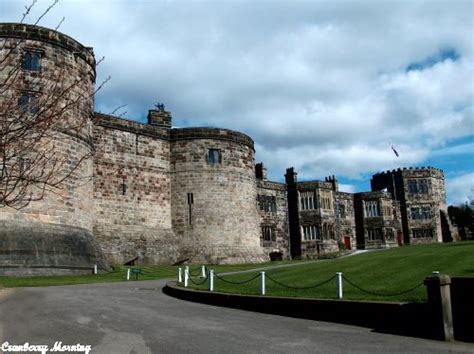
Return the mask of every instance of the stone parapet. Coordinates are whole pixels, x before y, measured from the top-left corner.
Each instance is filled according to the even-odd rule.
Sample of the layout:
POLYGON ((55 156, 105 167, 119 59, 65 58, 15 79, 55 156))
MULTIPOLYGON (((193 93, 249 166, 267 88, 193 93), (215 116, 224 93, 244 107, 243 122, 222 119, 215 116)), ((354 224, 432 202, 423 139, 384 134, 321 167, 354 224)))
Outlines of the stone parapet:
POLYGON ((154 125, 140 123, 136 121, 129 120, 111 115, 95 112, 94 115, 96 119, 96 124, 103 127, 127 132, 156 138, 164 140, 169 140, 169 134, 167 130, 162 127, 154 125))
POLYGON ((83 45, 74 39, 60 32, 47 28, 35 25, 16 23, 0 23, 0 38, 10 38, 24 40, 30 40, 42 42, 61 47, 68 51, 72 52, 77 56, 81 57, 91 68, 95 77, 95 66, 96 64, 92 48, 83 46, 83 45))
POLYGON ((243 144, 254 150, 254 141, 248 136, 242 133, 227 129, 199 127, 200 128, 187 128, 171 129, 171 140, 174 141, 186 140, 203 139, 210 139, 224 141, 228 141, 236 143, 243 144))

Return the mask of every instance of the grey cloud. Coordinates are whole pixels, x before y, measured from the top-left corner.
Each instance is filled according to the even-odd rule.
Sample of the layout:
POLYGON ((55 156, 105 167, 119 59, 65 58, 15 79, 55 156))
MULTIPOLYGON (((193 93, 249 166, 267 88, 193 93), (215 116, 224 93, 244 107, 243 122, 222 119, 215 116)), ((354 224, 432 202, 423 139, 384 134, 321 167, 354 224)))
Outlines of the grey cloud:
MULTIPOLYGON (((67 18, 60 30, 95 48, 96 55, 107 57, 99 71, 99 80, 111 74, 112 80, 99 94, 96 101, 98 110, 107 111, 126 103, 129 118, 141 119, 156 101, 164 102, 171 111, 177 126, 197 125, 218 126, 240 130, 252 136, 257 143, 257 155, 278 178, 288 165, 298 165, 303 175, 320 177, 330 173, 355 177, 377 170, 422 162, 430 152, 454 138, 472 135, 474 124, 472 110, 473 86, 472 2, 468 1, 220 1, 139 1, 63 1, 45 18, 44 25, 54 27, 63 15, 67 18), (454 62, 448 60, 414 73, 404 72, 408 66, 436 54, 443 48, 454 48, 460 59, 454 62), (389 147, 391 141, 404 152, 396 161, 389 147)), ((15 8, 22 11, 15 1, 7 0, 0 14, 1 21, 15 21, 15 8)), ((40 7, 50 2, 39 1, 40 7)))

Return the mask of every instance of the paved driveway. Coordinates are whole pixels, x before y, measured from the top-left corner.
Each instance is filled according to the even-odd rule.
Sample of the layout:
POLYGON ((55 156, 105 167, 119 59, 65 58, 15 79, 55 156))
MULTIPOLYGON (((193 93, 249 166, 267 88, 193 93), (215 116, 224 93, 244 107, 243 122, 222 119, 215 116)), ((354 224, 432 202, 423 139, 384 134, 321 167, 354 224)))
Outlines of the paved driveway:
POLYGON ((453 352, 474 353, 474 345, 462 343, 448 343, 376 333, 364 328, 277 316, 209 306, 171 298, 161 292, 164 281, 129 282, 117 283, 18 289, 11 295, 0 299, 0 343, 7 341, 11 344, 40 344, 52 346, 59 340, 64 344, 92 345, 92 353, 327 353, 442 353, 453 352))

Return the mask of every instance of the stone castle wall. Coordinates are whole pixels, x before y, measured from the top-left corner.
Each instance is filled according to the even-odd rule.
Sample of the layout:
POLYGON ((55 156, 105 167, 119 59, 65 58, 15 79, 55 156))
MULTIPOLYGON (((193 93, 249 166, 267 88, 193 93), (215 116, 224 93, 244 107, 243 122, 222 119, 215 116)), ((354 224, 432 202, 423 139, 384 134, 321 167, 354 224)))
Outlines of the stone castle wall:
MULTIPOLYGON (((58 178, 69 173, 74 169, 72 174, 60 188, 50 188, 41 201, 32 202, 20 211, 5 208, 1 210, 0 217, 3 227, 0 264, 8 264, 20 273, 25 265, 51 274, 51 269, 67 268, 72 269, 92 268, 94 263, 101 263, 100 255, 88 251, 95 249, 92 231, 94 214, 92 177, 93 173, 92 162, 89 158, 78 164, 92 152, 91 121, 95 80, 95 61, 92 49, 85 47, 73 39, 58 32, 37 26, 22 24, 0 24, 0 43, 2 63, 0 81, 5 83, 9 73, 15 72, 6 91, 2 91, 2 105, 9 101, 20 106, 19 97, 26 96, 36 99, 41 110, 52 105, 52 115, 57 116, 55 124, 50 126, 50 137, 43 139, 43 149, 69 160, 53 177, 58 178), (33 70, 22 65, 26 54, 33 53, 39 56, 39 67, 33 70), (80 257, 74 260, 67 255, 75 254, 81 250, 85 251, 80 257), (55 240, 55 247, 51 248, 51 243, 45 241, 48 234, 55 240), (71 124, 77 129, 71 130, 71 124)), ((24 115, 37 114, 29 110, 24 115)))
POLYGON ((442 242, 443 238, 449 238, 451 226, 447 217, 446 194, 444 182, 444 174, 442 170, 432 167, 406 168, 388 171, 374 175, 371 182, 373 190, 380 190, 386 188, 391 193, 393 198, 400 203, 400 207, 404 240, 406 244, 426 243, 435 241, 442 242), (413 208, 421 208, 428 207, 432 216, 428 218, 418 219, 413 217, 413 208), (432 230, 432 237, 420 238, 415 236, 416 230, 432 230), (421 192, 419 190, 421 182, 426 182, 427 192, 421 192), (410 188, 410 183, 416 183, 419 192, 412 192, 410 188), (442 223, 443 213, 445 216, 446 227, 444 229, 442 223))
POLYGON ((368 249, 398 247, 400 241, 398 236, 401 232, 401 224, 399 208, 399 204, 394 201, 389 192, 381 191, 357 193, 354 196, 354 202, 356 219, 357 233, 357 247, 361 249, 368 249), (371 203, 375 210, 374 215, 366 215, 364 203, 371 203))
POLYGON ((158 135, 153 135, 151 131, 148 136, 134 127, 140 128, 141 123, 126 121, 108 116, 100 115, 101 120, 94 130, 95 143, 97 151, 94 163, 94 180, 95 224, 138 225, 156 227, 171 228, 171 207, 170 194, 171 186, 169 169, 170 165, 170 142, 158 135), (118 127, 118 123, 123 125, 118 127))
POLYGON ((224 129, 200 128, 189 128, 171 130, 171 189, 173 229, 184 245, 181 258, 210 263, 233 263, 258 262, 266 259, 260 246, 259 223, 256 204, 257 195, 254 174, 254 156, 253 141, 243 134, 224 129), (214 151, 211 162, 209 149, 214 151))
POLYGON ((97 152, 94 161, 94 195, 95 209, 94 234, 101 245, 102 250, 111 263, 123 263, 136 258, 141 262, 156 263, 173 263, 176 259, 176 240, 171 229, 171 185, 169 169, 170 165, 170 143, 168 139, 168 131, 159 127, 139 123, 97 113, 98 122, 94 130, 94 139, 97 152))
POLYGON ((279 253, 283 259, 289 258, 289 251, 288 226, 286 186, 282 183, 278 183, 265 180, 257 180, 257 198, 260 221, 260 243, 267 255, 274 253, 279 253))
POLYGON ((336 222, 338 231, 340 235, 340 242, 344 243, 344 247, 349 250, 356 248, 356 224, 354 206, 354 197, 352 193, 349 193, 337 191, 335 194, 335 206, 338 216, 336 222))
MULTIPOLYGON (((287 169, 286 184, 268 181, 262 164, 255 170, 253 140, 245 134, 225 129, 209 128, 172 129, 171 114, 161 105, 149 112, 148 125, 93 112, 93 96, 95 81, 95 61, 93 51, 67 36, 55 31, 36 26, 20 24, 0 24, 1 59, 9 49, 12 55, 5 59, 8 68, 21 65, 24 52, 40 53, 41 70, 19 70, 19 81, 0 98, 3 102, 16 102, 24 92, 36 95, 49 94, 52 98, 65 87, 72 87, 58 100, 83 98, 63 112, 61 122, 86 122, 76 131, 62 131, 59 126, 54 127, 56 137, 54 151, 69 158, 73 163, 94 151, 94 158, 85 160, 61 188, 18 212, 7 208, 0 209, 0 273, 22 272, 55 273, 83 271, 97 264, 106 269, 103 254, 111 265, 134 260, 144 263, 172 263, 180 261, 215 263, 261 262, 269 259, 269 255, 277 253, 286 258, 290 256, 311 258, 319 253, 337 251, 344 241, 349 249, 355 246, 356 227, 380 227, 395 230, 401 218, 406 243, 442 241, 450 225, 443 215, 446 211, 444 176, 441 170, 429 168, 395 170, 375 175, 372 180, 372 191, 388 190, 380 199, 383 206, 392 203, 395 219, 382 218, 378 221, 361 219, 359 223, 353 194, 339 192, 334 176, 323 181, 297 182, 294 169, 287 169), (430 206, 433 216, 427 220, 411 219, 412 207, 430 206), (427 180, 428 193, 409 193, 409 180, 427 180), (432 239, 420 239, 413 236, 413 230, 428 228, 434 230, 432 239), (321 204, 303 208, 300 201, 306 194, 321 204), (308 226, 315 235, 308 238, 308 226)), ((5 71, 1 70, 0 80, 5 80, 5 71)))
MULTIPOLYGON (((43 102, 49 103, 58 100, 54 113, 60 115, 60 120, 79 121, 84 125, 77 132, 65 134, 58 131, 54 133, 55 153, 70 157, 72 161, 79 161, 82 157, 91 154, 92 144, 89 127, 91 123, 88 119, 92 114, 95 79, 95 61, 91 47, 87 48, 68 36, 45 28, 23 24, 0 24, 0 46, 5 45, 1 53, 10 53, 2 67, 1 79, 3 83, 10 69, 18 66, 22 62, 25 51, 41 54, 39 71, 18 70, 18 77, 10 89, 2 95, 2 101, 11 97, 17 102, 17 97, 23 94, 33 95, 43 102), (63 110, 59 106, 69 100, 78 100, 80 96, 85 98, 63 110)), ((81 163, 74 173, 74 178, 68 179, 66 187, 48 194, 39 202, 33 202, 19 214, 14 210, 3 210, 0 215, 0 219, 10 219, 36 221, 65 224, 92 230, 92 164, 90 160, 81 163)))
POLYGON ((309 181, 307 182, 299 182, 297 185, 299 196, 299 219, 302 237, 301 244, 301 256, 305 258, 312 258, 322 253, 338 252, 339 248, 339 238, 337 234, 337 229, 338 225, 336 216, 335 193, 334 186, 331 182, 315 181, 309 181), (315 226, 319 228, 321 233, 321 238, 317 240, 306 240, 304 237, 304 228, 315 226), (301 200, 304 193, 309 193, 314 196, 315 205, 311 208, 304 210, 301 200), (326 204, 322 201, 326 199, 326 204))

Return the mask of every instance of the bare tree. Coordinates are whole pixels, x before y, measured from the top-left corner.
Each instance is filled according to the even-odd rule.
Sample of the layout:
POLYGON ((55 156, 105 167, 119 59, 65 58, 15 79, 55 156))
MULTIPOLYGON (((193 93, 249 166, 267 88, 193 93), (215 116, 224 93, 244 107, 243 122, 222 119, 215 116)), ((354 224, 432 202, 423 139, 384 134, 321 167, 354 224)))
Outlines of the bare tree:
MULTIPOLYGON (((0 205, 20 209, 25 207, 33 201, 41 200, 49 193, 61 194, 62 190, 70 189, 91 178, 91 175, 84 175, 79 167, 92 157, 93 152, 92 139, 92 127, 94 123, 93 100, 95 94, 109 78, 94 90, 95 77, 91 78, 87 72, 80 70, 72 76, 68 65, 58 65, 46 75, 39 74, 41 54, 25 51, 27 36, 20 38, 0 38, 0 205), (89 144, 90 148, 79 151, 71 147, 70 141, 80 139, 85 144, 89 144)), ((35 0, 26 8, 21 23, 26 18, 35 4, 35 0)), ((55 0, 39 17, 35 24, 58 2, 55 0)))

